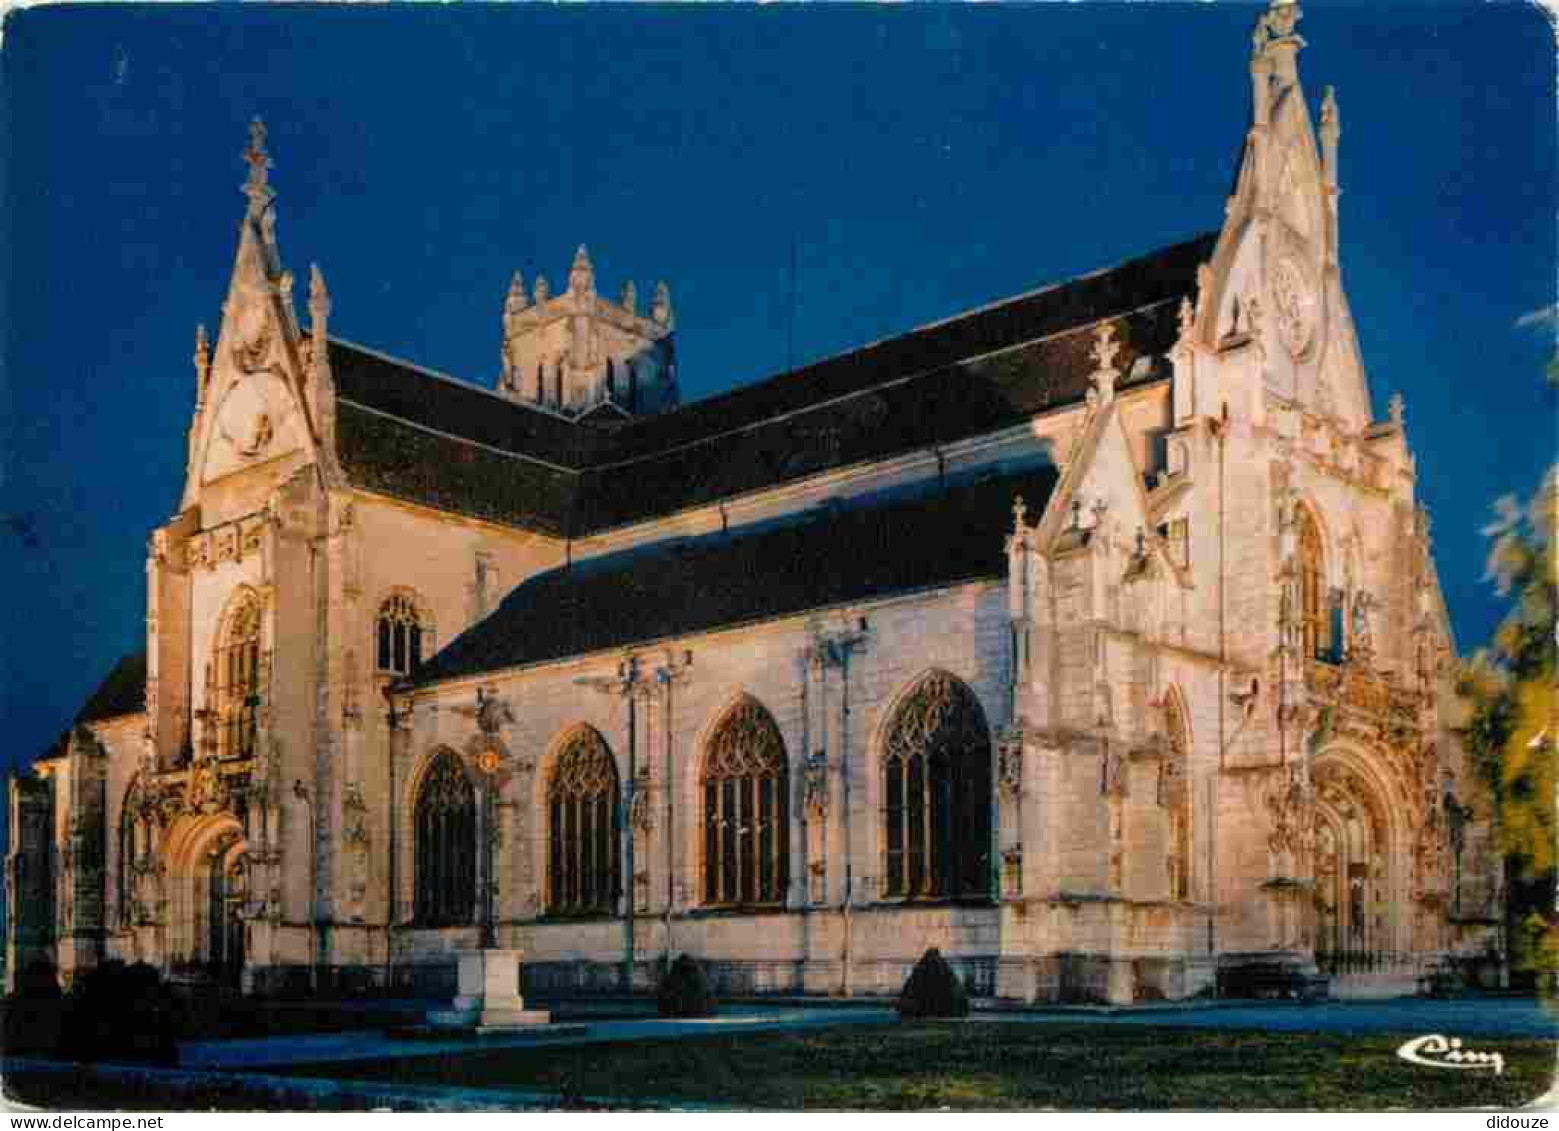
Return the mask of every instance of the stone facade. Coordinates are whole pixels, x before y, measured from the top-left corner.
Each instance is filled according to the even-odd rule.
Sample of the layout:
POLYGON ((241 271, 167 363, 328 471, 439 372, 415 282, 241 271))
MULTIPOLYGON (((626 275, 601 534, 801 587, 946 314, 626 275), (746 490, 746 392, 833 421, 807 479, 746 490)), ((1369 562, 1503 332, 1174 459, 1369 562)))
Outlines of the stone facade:
POLYGON ((937 327, 855 354, 848 398, 765 387, 778 408, 748 422, 677 405, 670 298, 601 300, 583 247, 560 294, 515 278, 503 310, 503 368, 494 394, 328 338, 331 297, 314 267, 303 327, 277 244, 263 128, 251 137, 247 210, 217 340, 197 334, 195 403, 182 508, 148 543, 145 674, 95 698, 69 736, 11 787, 7 971, 48 955, 68 978, 106 956, 151 961, 177 976, 263 990, 299 982, 453 990, 458 957, 482 945, 523 950, 530 994, 643 990, 677 953, 702 958, 723 993, 894 993, 927 946, 939 946, 980 995, 1023 1001, 1183 998, 1245 971, 1333 972, 1333 988, 1409 989, 1425 965, 1489 942, 1500 899, 1488 801, 1463 762, 1450 676, 1454 652, 1399 400, 1376 422, 1341 281, 1337 216, 1338 103, 1329 89, 1315 130, 1298 79, 1297 4, 1276 4, 1260 18, 1251 64, 1254 116, 1221 232, 1113 271, 1122 295, 1087 280, 1012 300, 1006 339, 986 339, 987 313, 954 320, 976 344, 954 354, 937 327), (948 379, 961 405, 997 381, 1029 409, 952 409, 935 443, 913 430, 937 408, 895 409, 895 389, 948 379), (696 462, 742 428, 756 436, 782 417, 806 452, 769 447, 696 462), (677 485, 664 506, 634 503, 658 469, 677 485), (582 740, 597 760, 590 775, 559 767, 582 740), (621 580, 621 606, 601 611, 602 578, 621 580), (937 372, 909 380, 913 361, 940 350, 937 372), (889 544, 909 529, 936 531, 907 550, 889 544), (739 768, 712 778, 715 747, 739 768), (1060 322, 1055 294, 1082 296, 1060 322))

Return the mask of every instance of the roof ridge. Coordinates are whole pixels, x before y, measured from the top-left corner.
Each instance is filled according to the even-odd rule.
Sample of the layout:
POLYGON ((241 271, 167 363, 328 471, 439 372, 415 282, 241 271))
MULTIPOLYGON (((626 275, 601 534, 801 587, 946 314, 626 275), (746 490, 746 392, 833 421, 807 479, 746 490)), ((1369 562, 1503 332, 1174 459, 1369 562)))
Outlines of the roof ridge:
POLYGON ((359 410, 445 439, 483 449, 498 455, 533 463, 552 470, 577 475, 582 474, 584 469, 568 467, 525 452, 500 447, 469 437, 461 436, 386 410, 369 405, 350 397, 338 395, 337 400, 359 410))
MULTIPOLYGON (((454 376, 339 336, 330 334, 328 341, 396 365, 413 372, 471 391, 477 392, 511 407, 531 412, 572 425, 578 423, 573 418, 540 405, 513 400, 490 388, 454 376)), ((398 419, 406 419, 393 414, 386 414, 398 419)))
MULTIPOLYGON (((956 313, 857 345, 811 359, 802 364, 682 404, 669 412, 640 418, 633 423, 649 423, 672 416, 681 411, 696 409, 727 396, 735 396, 771 383, 782 381, 799 373, 931 330, 939 328, 1088 280, 1109 274, 1130 266, 1218 236, 1219 230, 1209 229, 1114 263, 962 310, 956 313)), ((1069 328, 959 360, 970 360, 1071 332, 1069 328)), ((1151 303, 1122 313, 1127 314, 1158 304, 1151 303)), ((1089 326, 1103 319, 1094 319, 1089 326)))
MULTIPOLYGON (((1104 321, 1129 317, 1176 301, 1172 296, 1152 301, 1111 315, 1106 315, 1037 336, 921 369, 868 386, 818 400, 722 431, 708 434, 611 462, 593 462, 581 471, 607 470, 661 457, 717 441, 726 437, 752 431, 794 417, 800 416, 919 379, 932 373, 991 358, 1046 342, 1085 332, 1104 321)), ((787 372, 741 388, 752 388, 772 380, 780 380, 792 374, 787 372)))

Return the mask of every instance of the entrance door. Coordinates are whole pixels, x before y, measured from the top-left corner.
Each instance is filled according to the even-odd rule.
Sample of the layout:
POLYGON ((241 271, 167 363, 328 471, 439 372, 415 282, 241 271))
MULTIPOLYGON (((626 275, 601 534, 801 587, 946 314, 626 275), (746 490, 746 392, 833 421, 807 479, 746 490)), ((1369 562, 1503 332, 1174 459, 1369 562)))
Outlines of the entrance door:
POLYGON ((245 951, 245 928, 243 910, 247 897, 248 860, 246 854, 238 853, 226 861, 215 860, 210 872, 208 952, 211 976, 217 983, 237 988, 240 983, 245 951))

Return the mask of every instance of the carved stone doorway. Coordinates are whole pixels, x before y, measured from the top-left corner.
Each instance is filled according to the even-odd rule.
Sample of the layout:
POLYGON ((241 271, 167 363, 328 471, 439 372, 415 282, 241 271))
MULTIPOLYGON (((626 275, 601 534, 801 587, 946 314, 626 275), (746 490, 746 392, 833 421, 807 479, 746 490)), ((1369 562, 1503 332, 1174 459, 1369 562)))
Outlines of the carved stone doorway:
POLYGON ((1318 963, 1331 974, 1365 973, 1393 963, 1396 934, 1394 903, 1397 863, 1393 845, 1393 827, 1381 788, 1353 757, 1318 757, 1314 771, 1316 786, 1314 860, 1315 947, 1318 963))

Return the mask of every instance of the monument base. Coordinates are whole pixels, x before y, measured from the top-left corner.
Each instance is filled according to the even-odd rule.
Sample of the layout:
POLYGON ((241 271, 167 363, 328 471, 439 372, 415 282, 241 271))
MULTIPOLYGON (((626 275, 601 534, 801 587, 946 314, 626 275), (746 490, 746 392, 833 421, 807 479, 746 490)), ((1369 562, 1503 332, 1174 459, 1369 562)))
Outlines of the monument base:
POLYGON ((458 994, 449 1009, 429 1011, 428 1022, 434 1028, 473 1030, 479 1033, 522 1030, 550 1024, 550 1012, 541 1010, 526 1010, 519 989, 519 975, 523 951, 494 949, 470 952, 460 956, 458 970, 458 994))

